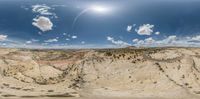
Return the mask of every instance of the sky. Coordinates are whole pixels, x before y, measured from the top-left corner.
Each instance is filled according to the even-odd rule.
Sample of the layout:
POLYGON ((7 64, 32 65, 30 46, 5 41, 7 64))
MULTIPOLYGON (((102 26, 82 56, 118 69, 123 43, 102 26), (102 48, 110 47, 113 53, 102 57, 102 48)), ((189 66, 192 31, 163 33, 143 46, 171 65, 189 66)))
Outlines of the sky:
POLYGON ((199 15, 200 7, 200 0, 0 0, 0 47, 29 48, 106 48, 121 47, 134 46, 143 47, 178 46, 200 47, 200 13, 199 15))

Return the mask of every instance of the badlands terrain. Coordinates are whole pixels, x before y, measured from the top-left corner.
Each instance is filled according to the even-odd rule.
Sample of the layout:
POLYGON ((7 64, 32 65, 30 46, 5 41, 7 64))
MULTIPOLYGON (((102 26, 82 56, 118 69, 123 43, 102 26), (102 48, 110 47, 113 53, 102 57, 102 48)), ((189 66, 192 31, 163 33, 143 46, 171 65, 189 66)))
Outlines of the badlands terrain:
POLYGON ((97 98, 102 99, 102 97, 117 99, 118 98, 124 99, 128 98, 135 99, 200 99, 200 48, 138 48, 128 47, 130 48, 110 49, 96 49, 74 50, 41 50, 19 49, 0 48, 0 98, 47 98, 53 98, 57 97, 71 99, 71 98, 80 99, 97 98))

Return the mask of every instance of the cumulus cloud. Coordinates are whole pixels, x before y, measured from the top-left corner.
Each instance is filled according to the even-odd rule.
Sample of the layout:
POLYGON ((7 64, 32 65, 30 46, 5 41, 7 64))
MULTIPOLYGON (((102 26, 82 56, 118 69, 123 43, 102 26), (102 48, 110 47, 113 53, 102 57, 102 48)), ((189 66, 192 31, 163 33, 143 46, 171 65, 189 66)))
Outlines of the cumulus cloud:
POLYGON ((190 39, 194 41, 200 41, 200 35, 192 37, 188 37, 188 39, 190 39))
POLYGON ((26 41, 27 44, 31 44, 33 42, 31 41, 26 41))
POLYGON ((161 40, 156 40, 151 37, 147 38, 143 40, 138 40, 134 42, 137 46, 167 46, 171 45, 178 44, 184 41, 183 39, 178 39, 177 36, 173 35, 169 36, 168 37, 161 40))
POLYGON ((130 46, 132 45, 128 43, 120 40, 116 40, 112 37, 108 36, 107 39, 108 41, 112 41, 110 42, 112 43, 119 46, 130 46))
POLYGON ((159 32, 155 32, 156 35, 159 35, 161 33, 159 32))
POLYGON ((6 46, 8 44, 4 43, 0 45, 6 46))
POLYGON ((145 41, 144 40, 140 40, 135 44, 140 46, 143 45, 144 45, 145 41))
POLYGON ((63 33, 64 37, 66 35, 67 36, 66 40, 69 41, 71 39, 77 39, 79 37, 75 35, 70 36, 72 35, 65 33, 63 33))
POLYGON ((139 29, 134 30, 140 35, 151 35, 153 32, 154 25, 149 24, 145 24, 139 27, 139 29))
POLYGON ((134 26, 135 28, 136 24, 132 24, 134 25, 128 25, 126 29, 127 32, 131 32, 133 29, 134 26))
POLYGON ((52 8, 44 4, 42 5, 34 5, 32 6, 32 10, 34 13, 38 13, 42 15, 53 15, 53 13, 48 10, 51 10, 52 8))
POLYGON ((0 41, 5 41, 6 40, 8 36, 6 35, 0 35, 0 41))
POLYGON ((85 44, 85 41, 81 41, 81 44, 85 44))
MULTIPOLYGON (((43 5, 39 4, 38 4, 36 5, 32 5, 32 11, 33 13, 37 13, 38 14, 36 18, 33 19, 32 25, 38 28, 42 31, 45 32, 51 30, 52 30, 53 24, 50 19, 51 18, 58 18, 56 14, 54 12, 50 12, 54 10, 54 8, 46 5, 47 4, 41 4, 43 5)), ((40 31, 39 34, 42 34, 40 31)))
POLYGON ((151 37, 150 37, 146 39, 145 40, 146 43, 151 44, 155 42, 155 40, 151 37))
POLYGON ((63 33, 64 36, 68 34, 67 33, 63 33))
POLYGON ((32 42, 38 42, 40 40, 35 39, 31 39, 32 42))
POLYGON ((167 44, 175 42, 177 40, 177 36, 173 35, 171 36, 170 36, 162 41, 162 42, 169 43, 167 44))
POLYGON ((147 45, 151 46, 155 41, 152 37, 148 38, 147 38, 143 40, 136 39, 138 40, 133 40, 134 43, 138 46, 147 45))
POLYGON ((134 26, 131 25, 127 26, 127 31, 130 32, 131 32, 131 31, 133 27, 134 26))
POLYGON ((111 41, 115 39, 113 38, 109 36, 108 35, 107 40, 111 41))
POLYGON ((134 39, 132 40, 134 43, 139 41, 139 39, 134 39))
POLYGON ((29 44, 40 41, 36 39, 32 39, 27 41, 26 40, 26 44, 29 44))
POLYGON ((47 17, 41 16, 37 18, 34 18, 32 24, 32 25, 38 28, 42 31, 44 32, 52 30, 53 24, 49 18, 47 17))
POLYGON ((73 36, 70 38, 75 39, 77 38, 77 36, 73 36))
POLYGON ((47 43, 55 42, 59 41, 55 38, 54 39, 50 39, 43 41, 47 43))

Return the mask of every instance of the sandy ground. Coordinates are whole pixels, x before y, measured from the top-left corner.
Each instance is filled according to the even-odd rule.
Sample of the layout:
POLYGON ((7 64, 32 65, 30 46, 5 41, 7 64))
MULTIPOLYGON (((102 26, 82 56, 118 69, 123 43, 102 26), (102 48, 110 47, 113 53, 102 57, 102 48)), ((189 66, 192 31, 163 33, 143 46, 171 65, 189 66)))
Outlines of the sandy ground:
POLYGON ((139 49, 133 48, 111 49, 85 50, 35 50, 13 49, 0 48, 0 98, 12 98, 18 99, 22 98, 41 99, 53 99, 57 98, 80 99, 150 99, 200 99, 200 48, 143 48, 139 49))

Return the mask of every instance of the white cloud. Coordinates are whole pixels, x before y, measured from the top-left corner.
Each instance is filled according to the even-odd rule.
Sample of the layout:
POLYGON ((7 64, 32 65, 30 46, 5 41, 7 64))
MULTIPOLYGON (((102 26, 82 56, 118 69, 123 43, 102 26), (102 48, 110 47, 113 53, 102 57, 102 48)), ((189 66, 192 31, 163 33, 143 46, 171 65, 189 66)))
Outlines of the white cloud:
POLYGON ((129 32, 131 32, 131 31, 133 27, 134 26, 130 25, 129 26, 128 25, 126 30, 129 32))
POLYGON ((5 41, 6 40, 8 36, 6 35, 0 35, 0 41, 5 41))
POLYGON ((167 38, 160 40, 156 40, 151 37, 147 38, 143 40, 139 40, 135 41, 136 45, 139 46, 167 46, 177 44, 183 42, 181 41, 185 41, 183 39, 179 39, 174 35, 170 35, 172 36, 168 36, 167 38))
POLYGON ((155 44, 155 40, 151 37, 147 38, 143 40, 135 39, 133 41, 136 45, 141 46, 142 45, 146 45, 151 46, 154 42, 155 44))
POLYGON ((67 38, 65 39, 68 41, 71 39, 67 38))
POLYGON ((109 36, 108 35, 107 40, 111 41, 115 39, 113 38, 109 36))
POLYGON ((59 41, 55 38, 54 39, 50 39, 43 41, 47 43, 55 42, 59 41))
POLYGON ((85 44, 85 41, 81 41, 81 44, 85 44))
POLYGON ((151 37, 150 37, 146 39, 145 40, 146 43, 151 44, 155 42, 155 40, 151 37))
POLYGON ((26 44, 29 44, 40 41, 36 39, 32 39, 27 41, 26 40, 26 44))
POLYGON ((159 32, 155 32, 156 35, 159 35, 161 33, 159 32))
POLYGON ((40 16, 39 18, 35 18, 33 19, 34 23, 33 21, 32 25, 37 27, 38 28, 42 31, 43 31, 43 32, 52 30, 53 24, 49 18, 48 17, 40 16))
POLYGON ((144 45, 145 41, 141 40, 140 39, 137 43, 137 45, 144 45))
POLYGON ((26 41, 27 44, 31 44, 33 42, 31 41, 26 41))
POLYGON ((136 24, 132 24, 134 25, 128 25, 126 29, 127 32, 131 32, 133 29, 134 26, 135 28, 136 24))
POLYGON ((153 32, 154 25, 149 24, 145 24, 139 27, 139 29, 134 30, 140 35, 151 35, 153 32))
POLYGON ((77 38, 77 36, 73 36, 70 38, 75 39, 77 38))
POLYGON ((193 37, 190 38, 191 40, 200 41, 200 35, 193 37))
POLYGON ((54 14, 49 11, 49 10, 53 9, 52 8, 44 4, 42 5, 33 5, 32 7, 32 11, 35 13, 40 13, 42 15, 52 15, 54 14))
POLYGON ((176 41, 177 39, 178 38, 174 35, 170 36, 168 38, 164 39, 164 42, 168 43, 172 43, 176 41))
POLYGON ((107 39, 107 40, 112 42, 114 44, 120 46, 130 46, 132 45, 128 43, 120 40, 116 40, 112 37, 108 36, 107 39))
POLYGON ((5 46, 8 44, 4 43, 1 45, 5 46))
POLYGON ((38 34, 42 35, 42 32, 39 31, 38 34))
POLYGON ((63 35, 67 35, 67 33, 63 33, 63 35))
POLYGON ((139 39, 134 39, 132 40, 134 43, 139 41, 139 39))
POLYGON ((31 39, 32 42, 38 42, 40 40, 35 39, 31 39))

